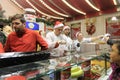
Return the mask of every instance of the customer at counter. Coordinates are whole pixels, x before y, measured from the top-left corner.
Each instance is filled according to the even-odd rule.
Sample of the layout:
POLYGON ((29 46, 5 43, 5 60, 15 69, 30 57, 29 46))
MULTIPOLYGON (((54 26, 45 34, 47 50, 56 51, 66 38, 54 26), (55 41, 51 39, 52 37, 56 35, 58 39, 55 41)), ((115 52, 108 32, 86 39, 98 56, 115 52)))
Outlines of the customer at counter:
POLYGON ((37 46, 35 45, 39 44, 41 46, 41 50, 45 50, 48 49, 48 45, 46 41, 39 35, 40 34, 32 30, 26 28, 26 22, 24 18, 24 15, 22 14, 17 14, 15 15, 11 18, 12 24, 13 32, 11 32, 8 36, 4 49, 5 49, 5 52, 24 52, 35 51, 37 50, 37 46))
POLYGON ((110 59, 112 70, 112 72, 109 78, 109 80, 120 80, 120 41, 112 41, 110 38, 107 42, 109 45, 110 43, 112 50, 111 48, 110 55, 110 59))

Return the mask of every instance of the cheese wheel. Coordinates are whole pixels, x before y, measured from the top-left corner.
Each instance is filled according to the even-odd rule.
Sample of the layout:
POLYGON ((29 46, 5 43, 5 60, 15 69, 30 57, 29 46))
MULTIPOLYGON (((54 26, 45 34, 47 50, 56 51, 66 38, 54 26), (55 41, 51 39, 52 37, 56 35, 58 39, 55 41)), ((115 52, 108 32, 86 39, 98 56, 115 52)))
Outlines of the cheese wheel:
POLYGON ((82 76, 84 72, 83 71, 81 68, 80 70, 76 72, 72 72, 71 74, 71 78, 76 78, 82 76))
POLYGON ((71 72, 76 72, 80 70, 80 68, 78 66, 76 67, 71 68, 71 72))

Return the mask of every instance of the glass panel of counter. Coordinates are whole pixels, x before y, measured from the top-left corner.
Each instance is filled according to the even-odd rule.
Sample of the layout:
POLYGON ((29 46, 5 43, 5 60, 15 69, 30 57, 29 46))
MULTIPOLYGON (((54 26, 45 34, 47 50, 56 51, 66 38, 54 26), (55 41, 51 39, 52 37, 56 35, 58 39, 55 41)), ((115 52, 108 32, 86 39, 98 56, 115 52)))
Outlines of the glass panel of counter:
MULTIPOLYGON (((71 69, 77 66, 78 66, 83 70, 84 74, 84 78, 87 77, 88 77, 88 78, 92 76, 90 71, 92 71, 92 73, 97 74, 99 73, 95 73, 99 71, 94 71, 94 69, 99 68, 98 65, 100 61, 104 61, 100 63, 105 66, 102 67, 104 68, 103 71, 105 73, 108 67, 107 62, 109 62, 109 57, 105 55, 109 53, 104 51, 106 50, 103 51, 88 52, 84 53, 77 53, 73 51, 71 52, 72 51, 68 52, 72 54, 66 56, 53 58, 48 59, 44 60, 31 62, 23 64, 16 65, 8 67, 4 67, 0 68, 0 80, 6 80, 6 78, 13 77, 24 77, 25 79, 26 80, 36 80, 44 76, 47 76, 51 74, 56 72, 60 72, 66 70, 66 69, 71 69), (96 65, 97 63, 97 67, 92 66, 95 65, 96 65), (88 74, 89 72, 90 74, 90 75, 88 74)), ((70 70, 70 78, 76 78, 76 76, 72 75, 72 71, 70 70)), ((56 75, 57 77, 61 78, 61 74, 57 75, 56 75)), ((56 80, 61 80, 63 79, 53 79, 56 80)), ((98 78, 101 74, 98 76, 97 76, 98 78)), ((39 58, 41 58, 40 56, 39 58)), ((53 77, 55 78, 55 76, 53 77)), ((29 58, 28 59, 29 61, 29 58)))
POLYGON ((22 64, 33 62, 38 61, 45 60, 50 58, 50 53, 47 51, 40 51, 36 52, 9 52, 0 54, 0 68, 12 66, 22 64))

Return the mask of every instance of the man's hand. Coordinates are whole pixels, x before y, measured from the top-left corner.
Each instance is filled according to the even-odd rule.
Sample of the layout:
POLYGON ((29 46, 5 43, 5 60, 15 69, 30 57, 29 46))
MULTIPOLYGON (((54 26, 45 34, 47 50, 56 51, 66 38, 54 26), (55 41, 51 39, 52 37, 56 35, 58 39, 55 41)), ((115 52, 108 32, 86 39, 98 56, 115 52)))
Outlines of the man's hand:
POLYGON ((54 48, 57 48, 59 45, 59 43, 57 41, 54 48))
POLYGON ((58 41, 59 44, 66 44, 66 41, 62 40, 58 41))

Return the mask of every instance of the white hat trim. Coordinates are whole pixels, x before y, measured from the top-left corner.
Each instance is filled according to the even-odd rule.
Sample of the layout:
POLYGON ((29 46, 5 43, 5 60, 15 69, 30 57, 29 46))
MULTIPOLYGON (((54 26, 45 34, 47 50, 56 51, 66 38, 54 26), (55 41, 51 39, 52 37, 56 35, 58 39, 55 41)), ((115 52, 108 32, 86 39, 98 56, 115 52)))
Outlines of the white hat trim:
POLYGON ((56 28, 63 27, 64 26, 61 22, 61 24, 59 24, 53 27, 56 28))
POLYGON ((76 34, 76 38, 78 36, 80 32, 77 32, 76 34))
POLYGON ((65 26, 63 29, 63 31, 66 29, 70 29, 70 27, 69 26, 65 26))

